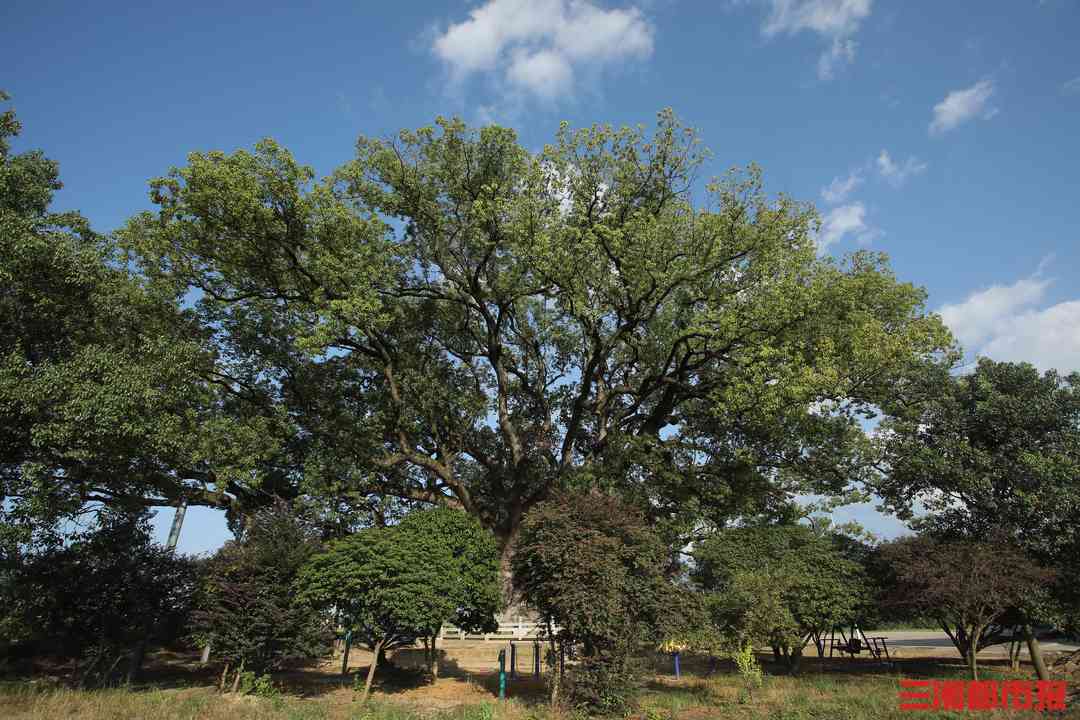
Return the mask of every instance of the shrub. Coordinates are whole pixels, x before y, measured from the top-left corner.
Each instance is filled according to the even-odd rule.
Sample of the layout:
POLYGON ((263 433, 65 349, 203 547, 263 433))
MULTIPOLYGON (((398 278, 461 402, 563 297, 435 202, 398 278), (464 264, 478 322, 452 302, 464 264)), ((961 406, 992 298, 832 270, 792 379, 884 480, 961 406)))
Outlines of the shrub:
MULTIPOLYGON (((527 515, 513 552, 514 583, 526 604, 538 612, 543 622, 560 630, 551 640, 557 652, 575 651, 581 661, 568 672, 565 688, 569 703, 596 712, 611 714, 625 711, 632 702, 640 667, 636 659, 643 643, 652 638, 670 636, 668 609, 677 591, 664 575, 670 551, 652 530, 641 513, 612 497, 594 492, 586 494, 560 493, 533 508, 527 515)), ((552 701, 558 703, 562 683, 561 664, 555 664, 551 685, 552 701)))
POLYGON ((8 570, 9 598, 2 612, 26 634, 23 638, 76 659, 75 681, 83 685, 109 683, 118 671, 126 669, 131 678, 143 643, 149 640, 167 643, 176 640, 188 617, 196 576, 196 565, 190 560, 176 555, 154 542, 146 515, 103 511, 98 517, 98 527, 77 533, 19 558, 8 570))
POLYGON ((327 617, 294 597, 292 586, 299 570, 320 547, 315 532, 283 505, 262 509, 254 515, 242 539, 228 543, 209 560, 193 616, 193 636, 197 643, 210 645, 214 656, 226 662, 221 682, 224 686, 230 665, 235 671, 233 686, 239 688, 243 671, 265 672, 312 659, 328 652, 331 628, 327 617))
POLYGON ((409 513, 397 526, 369 528, 333 543, 323 552, 313 556, 305 565, 295 583, 298 596, 315 607, 337 609, 350 632, 368 645, 375 655, 362 690, 366 700, 381 654, 392 647, 413 643, 420 636, 428 639, 430 669, 435 670, 435 640, 443 623, 452 621, 465 630, 482 631, 496 629, 494 614, 499 605, 498 552, 492 535, 467 514, 446 507, 409 513))

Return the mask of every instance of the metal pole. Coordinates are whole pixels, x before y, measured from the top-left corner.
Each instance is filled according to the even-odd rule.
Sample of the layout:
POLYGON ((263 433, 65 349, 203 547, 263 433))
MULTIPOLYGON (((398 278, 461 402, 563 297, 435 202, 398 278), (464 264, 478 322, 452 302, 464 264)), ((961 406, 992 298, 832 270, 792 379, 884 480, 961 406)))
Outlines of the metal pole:
POLYGON ((541 673, 540 648, 539 640, 534 641, 534 678, 539 680, 541 673))
POLYGON ((680 657, 680 653, 677 651, 673 653, 674 661, 674 672, 676 679, 680 679, 681 677, 680 657))
POLYGON ((506 654, 505 648, 504 650, 500 650, 498 658, 499 662, 499 699, 502 700, 506 698, 506 674, 505 670, 506 654))
POLYGON ((510 643, 510 675, 511 679, 516 678, 516 647, 512 640, 510 643))
POLYGON ((171 551, 174 550, 177 544, 182 526, 186 513, 187 503, 186 499, 182 499, 178 502, 166 544, 166 549, 171 551))

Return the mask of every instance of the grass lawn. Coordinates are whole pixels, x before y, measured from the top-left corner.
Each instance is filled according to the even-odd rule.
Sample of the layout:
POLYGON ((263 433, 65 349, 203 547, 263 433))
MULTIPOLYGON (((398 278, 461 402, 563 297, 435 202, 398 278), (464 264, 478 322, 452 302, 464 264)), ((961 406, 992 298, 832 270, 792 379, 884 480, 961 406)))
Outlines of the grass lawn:
MULTIPOLYGON (((409 669, 384 674, 368 704, 358 703, 350 680, 335 674, 330 666, 275 676, 276 692, 270 697, 220 695, 213 686, 210 673, 192 673, 190 664, 159 656, 150 673, 152 683, 132 690, 118 689, 77 691, 40 681, 9 681, 0 685, 0 719, 23 720, 74 718, 89 720, 512 720, 555 720, 546 703, 543 682, 520 678, 511 682, 508 701, 497 701, 497 679, 494 674, 463 669, 451 659, 448 672, 434 682, 409 669)), ((703 662, 687 659, 682 679, 672 678, 663 659, 658 661, 656 674, 646 680, 636 717, 645 720, 704 720, 708 718, 748 720, 844 719, 857 720, 922 717, 945 718, 988 717, 998 719, 1039 715, 1006 711, 913 713, 899 710, 900 678, 965 679, 960 662, 943 658, 904 658, 889 667, 861 660, 810 659, 799 677, 767 674, 763 686, 748 694, 739 676, 726 666, 710 677, 702 677, 703 662)), ((982 679, 1031 679, 1030 667, 1015 676, 1002 661, 989 661, 982 679)), ((1076 707, 1063 717, 1080 717, 1076 707)))

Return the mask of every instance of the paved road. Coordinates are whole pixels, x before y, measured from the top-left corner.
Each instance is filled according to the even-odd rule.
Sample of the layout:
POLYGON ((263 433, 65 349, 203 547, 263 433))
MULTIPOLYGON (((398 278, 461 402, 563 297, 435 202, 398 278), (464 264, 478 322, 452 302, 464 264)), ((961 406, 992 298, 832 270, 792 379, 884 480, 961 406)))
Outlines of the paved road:
MULTIPOLYGON (((889 647, 933 650, 940 649, 956 652, 952 643, 944 632, 931 630, 907 630, 903 631, 868 631, 867 636, 886 636, 889 647)), ((1040 646, 1044 652, 1063 652, 1080 649, 1080 643, 1070 642, 1041 641, 1040 646)), ((1007 655, 1007 644, 993 646, 980 652, 979 655, 1007 655)), ((1026 644, 1021 655, 1027 657, 1026 644)))

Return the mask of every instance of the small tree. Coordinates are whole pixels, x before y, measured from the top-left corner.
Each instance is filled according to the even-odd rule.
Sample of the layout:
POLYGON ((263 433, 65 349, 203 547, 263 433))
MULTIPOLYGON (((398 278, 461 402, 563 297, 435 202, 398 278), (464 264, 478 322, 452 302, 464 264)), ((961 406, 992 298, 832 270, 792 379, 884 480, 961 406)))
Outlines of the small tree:
POLYGON ((315 533, 283 505, 276 505, 254 513, 243 538, 226 544, 209 561, 194 615, 194 636, 197 642, 211 645, 214 655, 225 661, 220 684, 224 690, 230 667, 235 669, 232 687, 236 688, 245 669, 256 672, 274 670, 327 653, 330 628, 327 619, 293 595, 292 586, 299 570, 320 548, 315 533))
MULTIPOLYGON (((429 668, 437 673, 434 642, 443 624, 452 621, 464 629, 481 631, 495 629, 494 615, 499 605, 499 556, 494 537, 474 519, 457 510, 438 508, 410 513, 396 526, 370 528, 330 544, 326 551, 311 558, 294 583, 299 596, 314 606, 338 611, 351 634, 367 644, 373 652, 364 687, 364 700, 369 694, 380 656, 391 648, 412 643, 420 636, 428 640, 429 668)), ((348 668, 346 655, 342 672, 348 668)))
MULTIPOLYGON (((670 553, 639 512, 612 497, 598 493, 580 494, 560 493, 534 508, 527 516, 513 556, 514 583, 526 604, 537 611, 548 628, 560 628, 550 639, 556 658, 569 649, 580 650, 580 662, 569 677, 569 697, 574 703, 605 714, 625 710, 633 694, 636 656, 647 640, 674 635, 666 609, 678 595, 678 589, 663 575, 670 553)), ((552 702, 558 702, 561 682, 561 663, 556 663, 551 684, 552 702)))
POLYGON ((1006 542, 942 541, 924 536, 897 540, 882 546, 881 555, 893 575, 884 598, 885 603, 906 608, 935 618, 967 663, 973 680, 978 678, 976 655, 981 649, 1005 641, 1005 630, 1016 621, 1008 619, 1033 596, 1045 590, 1053 580, 1052 573, 1034 564, 1028 556, 1006 542))
POLYGON ((805 645, 812 639, 821 647, 820 639, 830 628, 854 620, 867 594, 866 578, 860 565, 844 555, 831 536, 821 536, 802 524, 735 528, 721 531, 702 542, 694 551, 695 567, 691 577, 701 588, 711 593, 712 617, 721 632, 731 638, 733 646, 742 647, 746 641, 768 642, 776 658, 784 662, 791 673, 798 671, 805 645))

